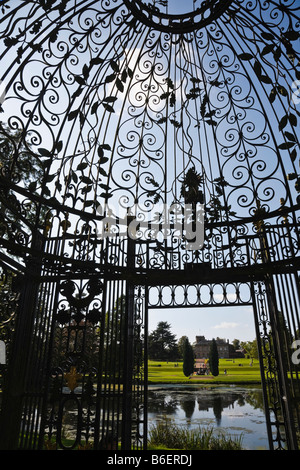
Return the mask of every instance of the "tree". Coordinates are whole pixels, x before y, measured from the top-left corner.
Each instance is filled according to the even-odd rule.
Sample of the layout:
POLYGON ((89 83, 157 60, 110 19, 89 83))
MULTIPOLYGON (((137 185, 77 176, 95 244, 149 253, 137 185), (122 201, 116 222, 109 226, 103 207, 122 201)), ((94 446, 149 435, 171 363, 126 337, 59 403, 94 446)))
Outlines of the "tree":
POLYGON ((178 351, 176 339, 175 335, 170 332, 171 325, 166 322, 161 321, 158 324, 156 329, 149 335, 148 342, 148 346, 149 358, 153 360, 162 360, 160 361, 176 360, 178 356, 178 351))
POLYGON ((252 341, 242 342, 241 341, 241 346, 252 359, 258 359, 258 352, 257 341, 256 339, 252 341))
POLYGON ((210 347, 209 356, 209 367, 211 372, 213 376, 218 376, 219 374, 219 358, 217 346, 215 339, 213 339, 210 347))
POLYGON ((43 166, 40 160, 40 155, 36 155, 32 149, 31 143, 28 141, 31 137, 29 132, 26 140, 24 134, 21 130, 12 130, 4 123, 0 121, 0 151, 2 175, 16 183, 23 181, 26 185, 43 177, 43 166))
POLYGON ((241 340, 235 339, 232 341, 232 343, 234 350, 239 350, 241 348, 240 341, 241 340))
POLYGON ((32 200, 20 195, 17 190, 14 190, 9 186, 14 185, 27 190, 29 195, 36 194, 36 183, 43 180, 45 168, 45 163, 41 161, 41 156, 34 153, 30 141, 30 133, 28 133, 26 140, 24 133, 20 130, 13 131, 6 125, 0 122, 0 179, 1 183, 0 194, 0 237, 9 244, 8 248, 10 253, 15 255, 16 239, 21 236, 26 240, 31 232, 43 227, 47 217, 48 211, 47 207, 43 205, 40 206, 32 200))
POLYGON ((188 337, 184 335, 185 336, 183 336, 179 339, 177 344, 178 348, 178 350, 179 358, 183 358, 185 342, 188 337))
POLYGON ((194 353, 193 348, 190 343, 187 337, 185 338, 183 349, 183 372, 186 377, 190 376, 193 373, 194 369, 194 353))
MULTIPOLYGON (((41 179, 43 175, 43 164, 33 151, 30 141, 30 131, 25 140, 24 133, 20 130, 12 130, 4 123, 0 121, 0 235, 1 243, 0 252, 8 255, 16 261, 20 260, 19 255, 19 250, 22 245, 27 245, 31 233, 38 226, 37 222, 45 219, 46 211, 44 207, 40 208, 39 215, 35 204, 19 194, 17 190, 10 189, 12 185, 30 188, 30 184, 41 179)), ((4 264, 0 268, 0 337, 6 344, 10 343, 13 336, 14 325, 20 292, 23 284, 22 275, 4 264)))

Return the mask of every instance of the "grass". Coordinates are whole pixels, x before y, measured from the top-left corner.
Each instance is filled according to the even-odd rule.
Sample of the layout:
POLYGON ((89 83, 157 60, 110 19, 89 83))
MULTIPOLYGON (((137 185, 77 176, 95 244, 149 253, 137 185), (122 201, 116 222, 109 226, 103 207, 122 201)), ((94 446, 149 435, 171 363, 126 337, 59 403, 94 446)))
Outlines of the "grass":
MULTIPOLYGON (((258 360, 254 360, 252 366, 250 364, 250 359, 219 359, 219 375, 215 377, 211 375, 199 376, 194 375, 190 378, 183 375, 183 362, 174 362, 148 361, 148 384, 233 384, 240 385, 261 384, 260 368, 258 360), (225 376, 224 372, 225 368, 227 372, 225 376)), ((166 419, 149 430, 149 441, 148 446, 149 450, 161 449, 202 450, 242 450, 242 435, 238 438, 233 438, 229 435, 217 432, 213 429, 188 429, 178 426, 166 419)))
POLYGON ((148 383, 176 383, 191 384, 198 383, 231 384, 256 384, 261 382, 260 369, 258 360, 254 360, 252 366, 250 366, 250 359, 241 359, 219 359, 219 375, 215 377, 211 375, 186 377, 184 376, 183 371, 182 362, 173 362, 149 361, 148 366, 148 383), (224 374, 224 369, 227 369, 227 375, 224 374), (175 367, 177 363, 179 367, 175 367))
POLYGON ((161 422, 154 426, 149 430, 148 450, 163 449, 198 450, 242 450, 242 436, 233 439, 229 434, 219 433, 215 433, 213 428, 202 430, 201 428, 197 429, 188 429, 174 424, 168 419, 162 422, 161 422))

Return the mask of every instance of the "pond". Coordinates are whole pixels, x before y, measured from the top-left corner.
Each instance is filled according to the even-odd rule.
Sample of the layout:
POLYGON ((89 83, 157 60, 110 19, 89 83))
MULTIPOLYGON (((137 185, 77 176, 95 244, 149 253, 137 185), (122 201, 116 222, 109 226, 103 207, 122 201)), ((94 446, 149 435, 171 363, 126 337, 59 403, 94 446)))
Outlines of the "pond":
MULTIPOLYGON (((161 384, 148 386, 148 429, 161 420, 169 419, 176 424, 191 429, 198 429, 213 428, 216 432, 221 431, 232 437, 242 438, 242 447, 246 450, 269 450, 265 416, 263 408, 263 394, 260 386, 231 386, 187 385, 161 384)), ((66 409, 66 414, 64 418, 63 429, 64 436, 71 440, 75 439, 78 420, 78 407, 66 409)), ((118 417, 114 415, 115 423, 118 417)))
POLYGON ((232 437, 242 437, 242 448, 248 450, 269 450, 265 416, 263 406, 263 396, 261 386, 229 386, 173 385, 165 385, 149 386, 148 401, 148 417, 149 427, 166 418, 170 419, 176 424, 190 429, 199 428, 203 429, 208 428, 224 432, 232 437))

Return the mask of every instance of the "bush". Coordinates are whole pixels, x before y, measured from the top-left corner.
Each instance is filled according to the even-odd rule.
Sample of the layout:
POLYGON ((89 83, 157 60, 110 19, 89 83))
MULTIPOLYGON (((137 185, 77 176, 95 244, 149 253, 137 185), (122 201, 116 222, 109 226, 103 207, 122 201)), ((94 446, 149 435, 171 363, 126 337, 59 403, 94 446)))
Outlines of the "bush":
POLYGON ((149 447, 162 447, 170 449, 193 450, 241 450, 241 437, 234 439, 229 436, 221 434, 214 435, 214 430, 212 429, 201 430, 201 428, 192 430, 181 427, 174 424, 169 419, 165 419, 165 421, 161 422, 154 426, 149 431, 149 447))

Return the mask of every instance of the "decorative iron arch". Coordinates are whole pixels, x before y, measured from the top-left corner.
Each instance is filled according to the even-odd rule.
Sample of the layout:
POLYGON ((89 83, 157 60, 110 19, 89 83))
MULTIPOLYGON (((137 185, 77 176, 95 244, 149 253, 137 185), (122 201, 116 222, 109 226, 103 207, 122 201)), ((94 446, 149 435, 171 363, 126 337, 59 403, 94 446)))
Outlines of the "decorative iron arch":
POLYGON ((147 312, 150 286, 248 284, 251 291, 260 348, 263 386, 271 447, 297 448, 299 421, 297 366, 291 361, 291 344, 299 337, 299 134, 299 8, 296 0, 276 0, 249 2, 245 0, 195 2, 178 14, 167 1, 101 1, 97 0, 11 1, 1 2, 1 43, 2 79, 0 151, 1 157, 1 269, 6 286, 1 329, 7 336, 15 328, 15 339, 7 352, 8 361, 1 418, 7 429, 1 439, 3 448, 35 448, 63 446, 61 422, 67 406, 75 409, 79 424, 71 448, 84 444, 95 447, 112 430, 125 448, 146 446, 146 418, 142 417, 146 398, 146 362, 147 312), (204 234, 204 242, 195 246, 185 224, 188 213, 193 235, 197 226, 204 234), (264 356, 269 362, 264 371, 264 356))

